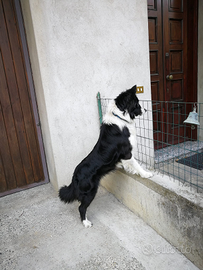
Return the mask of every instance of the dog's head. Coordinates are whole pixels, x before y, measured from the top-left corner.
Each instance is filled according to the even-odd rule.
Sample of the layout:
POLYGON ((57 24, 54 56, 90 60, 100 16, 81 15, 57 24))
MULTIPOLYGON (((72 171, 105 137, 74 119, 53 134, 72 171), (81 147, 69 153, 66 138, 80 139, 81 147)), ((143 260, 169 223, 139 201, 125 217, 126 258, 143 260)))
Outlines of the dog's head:
POLYGON ((133 119, 137 116, 142 115, 142 108, 139 103, 139 101, 136 95, 136 91, 137 89, 136 85, 130 89, 123 92, 115 99, 115 104, 123 113, 124 116, 127 112, 129 114, 131 119, 133 119))

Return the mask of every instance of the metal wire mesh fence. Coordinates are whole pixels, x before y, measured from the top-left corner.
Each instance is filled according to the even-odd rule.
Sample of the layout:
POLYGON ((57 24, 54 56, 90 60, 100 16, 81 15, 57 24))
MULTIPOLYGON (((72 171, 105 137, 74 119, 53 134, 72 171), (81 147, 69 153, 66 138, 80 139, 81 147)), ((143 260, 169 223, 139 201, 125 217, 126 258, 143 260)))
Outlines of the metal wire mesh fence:
MULTIPOLYGON (((180 183, 188 185, 199 191, 203 191, 203 109, 203 103, 179 102, 151 101, 152 100, 140 100, 140 105, 148 111, 136 119, 137 143, 134 154, 135 158, 141 163, 144 163, 148 169, 153 169, 163 174, 167 174, 173 179, 177 179, 180 183), (183 123, 187 119, 190 114, 189 123, 183 123)), ((99 93, 97 97, 100 119, 100 123, 102 122, 102 118, 106 111, 110 98, 100 98, 99 93)))

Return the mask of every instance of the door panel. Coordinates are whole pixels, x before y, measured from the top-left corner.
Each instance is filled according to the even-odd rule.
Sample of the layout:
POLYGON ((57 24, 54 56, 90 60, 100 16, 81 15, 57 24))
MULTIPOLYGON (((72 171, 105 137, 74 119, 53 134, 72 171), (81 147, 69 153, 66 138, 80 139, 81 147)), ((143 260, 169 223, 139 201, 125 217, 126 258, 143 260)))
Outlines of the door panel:
POLYGON ((166 112, 168 114, 167 125, 167 137, 166 144, 174 144, 182 142, 184 137, 185 128, 182 119, 182 115, 185 115, 184 106, 176 103, 186 101, 185 96, 184 89, 186 89, 187 79, 187 69, 184 67, 187 67, 187 1, 179 0, 170 0, 164 1, 163 10, 163 29, 164 35, 163 39, 164 49, 163 51, 165 56, 164 62, 165 80, 164 79, 165 87, 165 102, 169 101, 166 112), (166 77, 169 76, 169 79, 166 77))
POLYGON ((0 192, 4 192, 43 181, 45 179, 44 174, 36 129, 36 125, 34 120, 28 81, 20 39, 14 6, 12 0, 0 0, 0 131, 0 175, 2 175, 0 182, 0 192))

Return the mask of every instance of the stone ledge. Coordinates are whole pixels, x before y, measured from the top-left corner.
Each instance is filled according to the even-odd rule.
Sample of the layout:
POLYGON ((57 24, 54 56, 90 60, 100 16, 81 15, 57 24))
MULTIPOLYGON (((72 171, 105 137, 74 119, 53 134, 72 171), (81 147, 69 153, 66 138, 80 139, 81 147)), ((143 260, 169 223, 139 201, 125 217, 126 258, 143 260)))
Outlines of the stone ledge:
POLYGON ((198 268, 203 269, 203 210, 201 198, 197 199, 197 203, 196 203, 185 196, 181 195, 180 188, 177 184, 177 193, 176 190, 176 184, 172 182, 173 184, 171 189, 165 187, 156 181, 159 177, 155 175, 152 180, 150 179, 144 179, 135 175, 127 175, 124 171, 120 170, 106 176, 101 182, 101 185, 105 187, 110 192, 114 194, 122 203, 139 216, 156 231, 195 264, 198 268))

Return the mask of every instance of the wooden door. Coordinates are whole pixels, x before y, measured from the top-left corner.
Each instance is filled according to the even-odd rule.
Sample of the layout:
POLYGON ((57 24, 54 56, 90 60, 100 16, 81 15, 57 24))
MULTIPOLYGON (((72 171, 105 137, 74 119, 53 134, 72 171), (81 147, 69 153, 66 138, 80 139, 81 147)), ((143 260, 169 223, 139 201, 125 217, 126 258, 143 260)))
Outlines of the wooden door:
POLYGON ((30 85, 28 81, 28 76, 26 68, 22 46, 14 4, 13 0, 0 0, 0 190, 1 194, 5 194, 5 192, 14 191, 26 186, 31 186, 34 184, 45 181, 45 177, 42 162, 41 155, 34 116, 30 93, 30 85))
POLYGON ((152 93, 153 107, 155 148, 164 147, 168 145, 179 143, 185 140, 186 136, 187 130, 183 122, 188 111, 188 110, 184 103, 188 101, 195 101, 195 94, 188 93, 188 91, 195 93, 196 91, 193 83, 195 79, 195 76, 192 81, 190 73, 193 73, 194 66, 189 63, 189 57, 188 49, 191 45, 191 33, 189 33, 189 26, 193 21, 187 17, 189 8, 191 7, 191 0, 148 0, 148 12, 149 34, 150 58, 151 85, 152 93))

